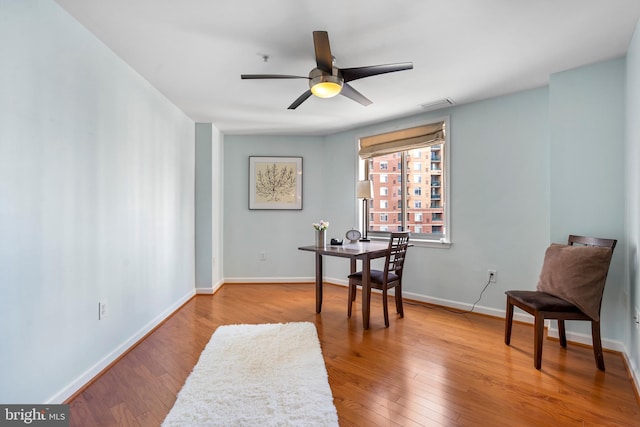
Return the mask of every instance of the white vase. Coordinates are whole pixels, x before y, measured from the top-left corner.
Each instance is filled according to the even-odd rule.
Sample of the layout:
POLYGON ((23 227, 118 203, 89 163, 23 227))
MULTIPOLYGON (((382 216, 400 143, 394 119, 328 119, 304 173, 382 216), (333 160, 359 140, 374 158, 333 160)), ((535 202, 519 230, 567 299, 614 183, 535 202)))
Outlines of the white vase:
POLYGON ((316 230, 315 237, 315 246, 318 247, 325 247, 326 243, 326 230, 316 230))

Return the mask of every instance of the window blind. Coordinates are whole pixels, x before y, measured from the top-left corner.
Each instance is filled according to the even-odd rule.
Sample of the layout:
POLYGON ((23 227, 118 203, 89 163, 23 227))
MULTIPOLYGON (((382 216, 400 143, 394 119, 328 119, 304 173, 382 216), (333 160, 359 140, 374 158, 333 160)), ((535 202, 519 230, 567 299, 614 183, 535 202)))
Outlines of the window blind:
POLYGON ((432 124, 415 127, 361 138, 360 143, 359 156, 363 159, 367 159, 396 152, 425 147, 441 144, 445 142, 445 122, 438 122, 432 124))

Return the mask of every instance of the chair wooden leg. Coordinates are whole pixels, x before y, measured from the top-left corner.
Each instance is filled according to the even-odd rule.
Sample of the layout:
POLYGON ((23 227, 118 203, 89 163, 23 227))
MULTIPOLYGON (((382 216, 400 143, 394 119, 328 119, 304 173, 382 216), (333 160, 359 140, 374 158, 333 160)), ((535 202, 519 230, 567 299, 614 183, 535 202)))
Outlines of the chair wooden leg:
POLYGON ((601 342, 600 325, 600 321, 591 321, 592 333, 592 337, 594 354, 597 366, 600 371, 605 371, 605 367, 602 346, 601 342))
POLYGON ((384 315, 385 327, 389 327, 388 305, 388 292, 386 288, 386 286, 383 290, 383 309, 384 315))
POLYGON ((506 311, 505 324, 505 344, 509 346, 511 336, 512 326, 514 307, 510 300, 510 297, 507 297, 506 311))
POLYGON ((396 308, 398 314, 399 312, 400 316, 400 317, 404 317, 403 304, 402 295, 401 284, 399 284, 395 289, 395 296, 396 308))
POLYGON ((559 339, 561 347, 566 348, 567 346, 566 333, 565 324, 564 320, 560 319, 558 319, 558 327, 559 339))
POLYGON ((535 317, 534 324, 535 333, 534 340, 534 365, 536 369, 541 370, 541 365, 542 351, 544 335, 544 317, 540 313, 536 312, 534 316, 535 317))

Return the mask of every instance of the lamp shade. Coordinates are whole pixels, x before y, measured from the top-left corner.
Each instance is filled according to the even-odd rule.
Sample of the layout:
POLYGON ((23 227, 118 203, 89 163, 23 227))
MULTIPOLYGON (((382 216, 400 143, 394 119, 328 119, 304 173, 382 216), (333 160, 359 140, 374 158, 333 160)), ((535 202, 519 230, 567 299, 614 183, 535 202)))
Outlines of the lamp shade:
POLYGON ((362 180, 364 181, 359 181, 357 184, 357 198, 366 199, 372 199, 373 193, 373 185, 372 181, 368 180, 362 180))

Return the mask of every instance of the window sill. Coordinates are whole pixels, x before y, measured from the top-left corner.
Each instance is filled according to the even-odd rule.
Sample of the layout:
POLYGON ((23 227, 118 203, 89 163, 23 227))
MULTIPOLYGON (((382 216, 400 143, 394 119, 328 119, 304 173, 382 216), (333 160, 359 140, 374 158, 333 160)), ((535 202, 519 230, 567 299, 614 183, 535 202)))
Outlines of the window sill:
MULTIPOLYGON (((452 246, 452 242, 447 241, 435 240, 413 239, 410 238, 409 244, 415 247, 422 247, 442 249, 448 249, 452 246)), ((369 235, 368 237, 372 240, 381 241, 381 242, 388 241, 387 237, 381 237, 369 235)))
POLYGON ((411 243, 416 247, 423 247, 443 249, 449 249, 453 243, 447 241, 433 240, 410 239, 410 243, 411 243))

